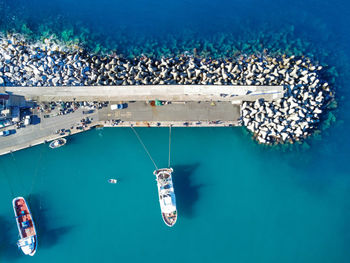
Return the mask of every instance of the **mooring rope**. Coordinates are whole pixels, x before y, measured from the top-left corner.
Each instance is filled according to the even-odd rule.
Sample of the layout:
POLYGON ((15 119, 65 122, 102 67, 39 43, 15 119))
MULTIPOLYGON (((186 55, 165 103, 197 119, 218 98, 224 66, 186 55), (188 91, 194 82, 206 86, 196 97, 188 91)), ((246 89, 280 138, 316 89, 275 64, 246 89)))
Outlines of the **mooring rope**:
POLYGON ((131 126, 131 128, 135 134, 141 144, 146 152, 150 159, 153 163, 156 169, 157 171, 158 169, 158 168, 155 162, 149 152, 145 145, 138 134, 134 128, 134 127, 131 126))
MULTIPOLYGON (((7 174, 7 172, 5 172, 5 168, 3 169, 2 170, 2 171, 7 182, 11 193, 12 198, 13 198, 15 197, 13 189, 9 178, 7 174)), ((3 164, 1 164, 0 167, 5 167, 1 165, 3 164)))
POLYGON ((21 178, 20 170, 19 169, 20 165, 18 164, 17 163, 16 159, 12 151, 10 152, 12 157, 16 172, 16 176, 15 174, 14 177, 19 178, 20 183, 19 183, 22 190, 23 192, 25 189, 25 187, 22 179, 21 178))
POLYGON ((28 194, 29 195, 31 195, 34 188, 34 186, 36 183, 36 182, 38 175, 39 171, 39 167, 43 154, 43 152, 46 147, 46 143, 43 144, 45 145, 41 145, 42 149, 40 151, 40 155, 36 166, 35 169, 33 178, 30 190, 28 194))
POLYGON ((169 129, 169 150, 168 157, 169 155, 168 160, 168 168, 170 168, 171 158, 171 127, 172 127, 170 124, 169 129))

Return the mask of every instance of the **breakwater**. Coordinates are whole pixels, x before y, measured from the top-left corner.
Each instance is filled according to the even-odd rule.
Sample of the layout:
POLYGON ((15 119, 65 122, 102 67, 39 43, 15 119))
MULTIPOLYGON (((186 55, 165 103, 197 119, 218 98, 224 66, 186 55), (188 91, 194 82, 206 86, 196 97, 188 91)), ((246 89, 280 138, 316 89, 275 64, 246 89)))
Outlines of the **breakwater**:
POLYGON ((322 79, 322 66, 314 63, 307 57, 283 56, 272 57, 267 54, 246 56, 242 55, 225 59, 219 59, 201 58, 190 55, 158 59, 145 56, 129 59, 117 55, 101 56, 89 54, 77 46, 66 47, 46 39, 43 43, 28 43, 23 36, 19 35, 1 36, 0 47, 0 84, 7 86, 73 86, 116 85, 249 85, 284 85, 284 97, 272 102, 268 102, 261 99, 254 102, 243 102, 240 120, 260 143, 270 144, 299 141, 309 136, 319 123, 323 112, 334 99, 335 95, 332 87, 322 79))

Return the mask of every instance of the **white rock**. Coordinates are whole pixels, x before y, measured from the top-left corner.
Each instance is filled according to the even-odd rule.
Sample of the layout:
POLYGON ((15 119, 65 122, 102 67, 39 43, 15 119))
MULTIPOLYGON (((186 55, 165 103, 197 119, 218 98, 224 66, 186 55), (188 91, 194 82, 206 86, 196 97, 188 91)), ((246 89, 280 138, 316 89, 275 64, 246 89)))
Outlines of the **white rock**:
POLYGON ((247 86, 248 85, 252 85, 253 83, 253 81, 248 79, 246 81, 247 86))
POLYGON ((285 128, 285 127, 281 125, 277 125, 276 130, 279 132, 277 133, 281 133, 285 128))
POLYGON ((11 60, 12 57, 8 54, 6 53, 4 54, 3 55, 5 60, 11 60))
POLYGON ((300 118, 305 118, 305 116, 303 112, 301 111, 298 112, 300 118))
POLYGON ((300 119, 297 113, 295 113, 291 114, 288 118, 288 120, 293 121, 298 121, 300 119))
POLYGON ((287 70, 286 67, 285 69, 279 70, 278 73, 283 76, 286 74, 287 70))
POLYGON ((315 108, 313 112, 313 113, 317 114, 321 114, 322 112, 322 110, 318 108, 315 108))
POLYGON ((266 140, 262 138, 259 136, 258 135, 257 139, 259 143, 264 144, 266 143, 266 140))
POLYGON ((303 76, 308 75, 308 71, 307 70, 303 70, 301 73, 303 76))
POLYGON ((296 99, 292 100, 290 104, 290 108, 297 108, 299 106, 295 101, 295 100, 296 99))
POLYGON ((247 108, 248 105, 246 101, 245 100, 242 104, 241 110, 242 108, 242 110, 246 108, 247 108))
POLYGON ((288 114, 292 114, 296 111, 295 110, 294 108, 291 108, 288 110, 288 114))
POLYGON ((230 72, 231 72, 233 65, 231 62, 230 63, 229 62, 227 66, 226 64, 227 71, 230 72))
POLYGON ((310 75, 310 83, 314 83, 316 79, 316 76, 312 75, 311 77, 310 75))
POLYGON ((250 119, 248 118, 243 118, 243 123, 246 127, 247 126, 249 125, 250 119))
POLYGON ((270 69, 266 68, 265 70, 264 68, 263 74, 268 75, 266 74, 270 73, 270 69))
POLYGON ((319 80, 320 79, 317 79, 308 87, 312 88, 316 88, 317 84, 318 86, 319 80))
POLYGON ((253 132, 255 131, 253 122, 252 124, 248 125, 247 128, 249 130, 253 132))
POLYGON ((298 128, 293 132, 299 137, 303 134, 303 132, 300 127, 296 127, 298 128))
POLYGON ((244 116, 248 116, 249 115, 249 111, 247 109, 243 109, 242 112, 243 117, 244 116))
POLYGON ((254 73, 252 72, 248 72, 247 76, 246 74, 246 79, 248 79, 254 77, 254 73))
POLYGON ((303 84, 307 84, 309 82, 308 79, 308 75, 306 75, 304 76, 299 79, 303 84))
POLYGON ((267 132, 263 130, 259 130, 261 131, 259 133, 262 138, 265 139, 267 135, 267 132))
POLYGON ((195 70, 195 75, 197 79, 199 75, 200 75, 201 71, 202 70, 196 69, 195 70))
POLYGON ((260 105, 260 104, 258 100, 254 102, 254 109, 259 109, 260 105))
POLYGON ((240 71, 237 64, 236 64, 231 72, 234 73, 236 73, 240 72, 240 71))
POLYGON ((277 68, 275 68, 273 73, 271 74, 274 75, 275 77, 279 77, 279 74, 277 68))
POLYGON ((323 100, 323 96, 319 96, 321 97, 316 97, 315 101, 321 103, 323 100))
POLYGON ((266 107, 266 112, 268 117, 272 117, 273 115, 273 111, 268 107, 266 107))
POLYGON ((286 141, 287 137, 288 139, 288 134, 284 132, 282 133, 281 134, 282 140, 285 141, 286 141))
POLYGON ((26 70, 27 72, 31 72, 34 70, 29 66, 24 66, 24 70, 26 70))
POLYGON ((290 74, 290 76, 294 78, 298 78, 297 71, 298 73, 298 67, 294 67, 294 68, 290 74))

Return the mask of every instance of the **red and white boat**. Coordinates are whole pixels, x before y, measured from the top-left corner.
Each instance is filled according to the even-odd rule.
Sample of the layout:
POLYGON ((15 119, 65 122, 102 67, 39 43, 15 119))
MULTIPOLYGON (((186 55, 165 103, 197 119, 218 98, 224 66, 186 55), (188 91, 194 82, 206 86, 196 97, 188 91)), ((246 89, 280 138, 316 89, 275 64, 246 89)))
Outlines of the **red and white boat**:
POLYGON ((171 227, 175 224, 177 220, 177 216, 176 201, 174 190, 172 179, 172 175, 173 169, 171 168, 165 168, 159 169, 154 171, 154 175, 156 176, 159 198, 160 205, 162 216, 164 222, 167 226, 171 227))
POLYGON ((12 202, 18 229, 20 238, 17 244, 24 254, 32 256, 35 254, 37 247, 37 236, 34 221, 26 202, 23 197, 15 197, 12 202))

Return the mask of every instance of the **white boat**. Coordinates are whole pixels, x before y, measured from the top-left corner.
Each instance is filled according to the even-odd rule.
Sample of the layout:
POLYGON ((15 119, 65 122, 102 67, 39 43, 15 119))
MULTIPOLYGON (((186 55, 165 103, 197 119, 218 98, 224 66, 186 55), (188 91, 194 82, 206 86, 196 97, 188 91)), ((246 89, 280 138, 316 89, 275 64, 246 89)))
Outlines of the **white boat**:
POLYGON ((49 147, 52 149, 58 148, 66 144, 67 140, 64 138, 61 138, 57 139, 53 141, 49 144, 49 147))
POLYGON ((117 183, 117 179, 109 179, 108 182, 112 184, 116 184, 117 183))
POLYGON ((20 238, 17 243, 18 247, 21 249, 24 254, 32 256, 35 254, 37 247, 37 236, 34 221, 26 202, 23 197, 15 197, 12 202, 18 229, 20 238))
POLYGON ((177 216, 176 201, 174 190, 172 179, 172 175, 173 169, 171 168, 165 168, 159 169, 154 171, 154 175, 156 176, 159 198, 160 206, 163 220, 167 226, 171 227, 175 224, 177 220, 177 216))

